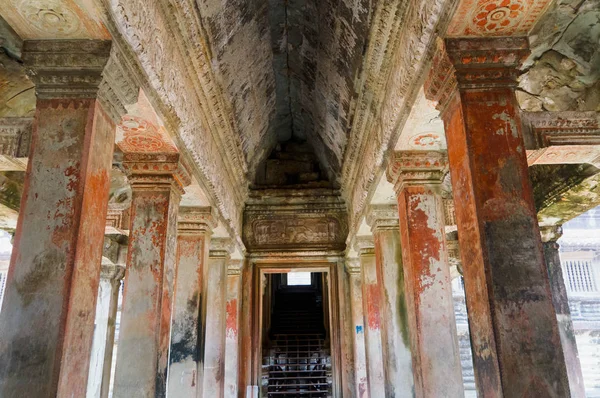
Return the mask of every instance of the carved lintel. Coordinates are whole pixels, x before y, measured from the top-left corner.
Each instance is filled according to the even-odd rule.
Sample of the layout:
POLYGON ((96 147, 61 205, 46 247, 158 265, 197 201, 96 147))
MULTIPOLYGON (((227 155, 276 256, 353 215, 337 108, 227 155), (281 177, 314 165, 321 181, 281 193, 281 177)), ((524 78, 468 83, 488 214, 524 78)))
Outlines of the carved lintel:
POLYGON ((399 221, 398 208, 396 204, 388 204, 386 205, 370 205, 367 212, 366 221, 374 233, 383 230, 398 230, 399 226, 399 221))
POLYGON ((446 154, 441 152, 409 151, 400 151, 394 153, 387 170, 387 178, 389 182, 394 184, 394 188, 398 194, 405 185, 439 185, 441 184, 448 169, 448 163, 446 154))
POLYGON ((33 121, 33 117, 8 117, 6 118, 0 118, 0 154, 16 158, 24 158, 29 156, 29 152, 33 121))
POLYGON ((214 258, 223 258, 228 257, 234 250, 234 244, 232 238, 213 238, 210 242, 209 257, 214 258))
POLYGON ((562 236, 563 230, 561 225, 557 225, 541 226, 540 224, 540 230, 542 241, 546 243, 548 242, 552 242, 556 243, 558 239, 562 236))
POLYGON ((179 160, 179 153, 174 152, 172 153, 125 153, 123 156, 123 166, 133 190, 134 189, 154 189, 160 186, 166 186, 170 185, 176 189, 180 194, 184 193, 184 187, 191 183, 191 178, 189 173, 183 166, 179 160))
POLYGON ((437 102, 437 109, 443 112, 458 89, 478 89, 496 87, 516 87, 521 65, 529 54, 529 43, 526 37, 491 37, 486 38, 451 38, 437 41, 438 50, 435 56, 427 79, 424 86, 425 90, 425 96, 430 100, 437 102))
POLYGON ((522 112, 524 139, 529 165, 550 164, 575 164, 588 163, 600 167, 600 112, 582 112, 569 111, 565 112, 522 112))
POLYGON ((101 279, 105 279, 114 282, 120 281, 124 277, 125 273, 125 266, 111 263, 102 263, 101 272, 101 279))
POLYGON ((347 272, 350 274, 360 274, 361 272, 361 266, 360 259, 357 257, 347 257, 345 260, 345 264, 347 272))
POLYGON ((522 112, 521 116, 526 133, 532 134, 524 137, 526 149, 531 150, 552 146, 563 145, 600 145, 600 112, 586 112, 568 111, 564 112, 522 112))
POLYGON ((102 78, 102 72, 110 56, 111 40, 25 40, 23 46, 23 59, 27 72, 34 83, 38 98, 96 98, 102 78))
POLYGON ((217 215, 213 207, 180 207, 178 215, 178 235, 191 235, 207 233, 211 234, 212 230, 218 225, 217 215))
POLYGON ((231 259, 228 261, 227 268, 227 274, 230 275, 241 275, 245 262, 243 259, 231 259))
POLYGON ((355 239, 355 251, 359 252, 360 256, 367 255, 373 255, 375 252, 374 236, 370 235, 365 235, 363 236, 357 236, 355 239))

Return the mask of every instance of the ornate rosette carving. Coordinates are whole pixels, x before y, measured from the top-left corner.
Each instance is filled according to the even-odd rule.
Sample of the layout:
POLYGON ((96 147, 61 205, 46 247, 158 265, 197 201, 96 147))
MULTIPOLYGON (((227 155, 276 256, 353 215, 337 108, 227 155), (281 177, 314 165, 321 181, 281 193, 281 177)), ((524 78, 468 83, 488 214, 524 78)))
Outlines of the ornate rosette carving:
POLYGON ((448 163, 446 154, 441 152, 407 151, 394 152, 394 154, 387 169, 387 178, 389 182, 394 184, 396 192, 399 193, 405 185, 441 184, 448 169, 448 163))
POLYGON ((28 73, 35 85, 38 98, 96 98, 102 79, 102 72, 110 56, 111 42, 107 40, 25 40, 23 46, 22 58, 28 73))
POLYGON ((215 258, 218 257, 227 257, 233 252, 234 248, 234 244, 232 238, 212 238, 210 242, 209 257, 215 258))
POLYGON ((551 1, 547 0, 461 0, 447 32, 448 36, 472 37, 477 36, 503 36, 524 35, 528 34, 551 1))
POLYGON ((178 234, 191 234, 210 233, 217 226, 218 222, 214 209, 210 207, 180 207, 178 215, 178 234))
POLYGON ((369 206, 366 218, 366 222, 371 228, 374 234, 375 233, 382 230, 397 230, 399 227, 399 221, 398 208, 396 204, 389 204, 387 205, 373 205, 369 206))

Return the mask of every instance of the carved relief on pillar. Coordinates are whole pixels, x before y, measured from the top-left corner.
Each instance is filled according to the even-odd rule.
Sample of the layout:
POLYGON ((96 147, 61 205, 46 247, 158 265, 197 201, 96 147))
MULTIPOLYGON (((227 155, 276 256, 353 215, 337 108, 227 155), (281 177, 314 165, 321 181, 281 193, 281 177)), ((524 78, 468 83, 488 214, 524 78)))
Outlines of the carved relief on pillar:
POLYGON ((405 184, 413 184, 417 185, 428 184, 441 184, 444 177, 448 170, 448 163, 446 154, 441 152, 407 151, 399 151, 394 153, 387 170, 387 178, 389 182, 394 184, 395 192, 400 192, 405 184))
POLYGON ((124 278, 125 272, 125 266, 123 265, 111 263, 103 263, 101 269, 101 273, 100 275, 101 279, 110 280, 108 281, 115 282, 119 281, 124 278))

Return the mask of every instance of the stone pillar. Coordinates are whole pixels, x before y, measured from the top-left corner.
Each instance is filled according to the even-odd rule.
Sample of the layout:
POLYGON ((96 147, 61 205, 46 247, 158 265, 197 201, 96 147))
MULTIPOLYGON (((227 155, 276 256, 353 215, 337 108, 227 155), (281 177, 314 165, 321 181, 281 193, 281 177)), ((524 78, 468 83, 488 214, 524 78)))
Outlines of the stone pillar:
POLYGON ((569 383, 571 398, 586 398, 582 371, 569 305, 566 286, 563 277, 559 251, 559 245, 557 241, 562 234, 562 228, 559 226, 547 226, 545 227, 540 227, 543 245, 544 257, 546 262, 552 293, 552 298, 553 304, 556 314, 561 343, 566 365, 569 383))
POLYGON ((95 327, 87 388, 86 398, 108 398, 111 364, 112 366, 112 355, 114 343, 115 325, 118 306, 118 297, 122 279, 125 273, 125 266, 113 263, 109 260, 103 257, 95 319, 95 327))
POLYGON ((363 298, 361 276, 361 266, 359 258, 346 258, 346 269, 349 275, 350 282, 351 314, 353 328, 352 332, 354 337, 353 343, 355 364, 354 368, 355 372, 356 394, 356 398, 369 398, 369 387, 367 371, 364 325, 363 298))
POLYGON ((227 268, 226 312, 225 347, 225 389, 224 396, 227 398, 238 398, 238 380, 240 364, 239 357, 240 342, 239 338, 240 320, 241 296, 242 281, 241 277, 244 263, 244 260, 235 260, 231 259, 227 268))
POLYGON ((383 361, 380 306, 381 298, 381 284, 377 277, 377 267, 375 259, 373 236, 361 236, 356 238, 356 244, 361 266, 363 305, 365 329, 366 360, 370 397, 385 397, 385 392, 384 367, 383 361))
POLYGON ((197 391, 201 391, 202 378, 198 377, 202 369, 203 338, 199 333, 202 329, 201 313, 203 300, 205 293, 203 289, 205 268, 207 263, 211 232, 216 226, 216 221, 210 207, 199 208, 189 207, 181 207, 179 212, 177 246, 176 275, 170 349, 169 376, 167 391, 169 396, 180 397, 197 397, 197 391))
POLYGON ((493 397, 507 396, 512 397, 530 396, 563 397, 569 394, 568 381, 544 258, 531 187, 519 113, 514 91, 521 61, 529 54, 527 37, 447 39, 436 55, 426 87, 427 98, 437 101, 445 125, 458 233, 461 243, 461 252, 478 396, 493 397))
POLYGON ((166 394, 168 359, 171 329, 171 317, 177 242, 177 219, 180 197, 188 181, 178 162, 179 153, 158 154, 150 153, 124 154, 124 164, 132 189, 132 199, 130 213, 130 232, 126 274, 125 279, 113 396, 119 398, 143 396, 162 397, 166 394))
POLYGON ((338 297, 339 313, 339 323, 341 351, 341 364, 340 362, 342 376, 341 397, 356 397, 356 391, 354 350, 353 345, 355 332, 352 317, 352 307, 351 303, 352 299, 350 287, 350 276, 345 270, 344 262, 341 258, 338 264, 338 268, 337 277, 339 293, 338 297))
POLYGON ((395 154, 388 171, 389 180, 394 183, 398 197, 399 223, 401 238, 405 289, 406 293, 415 388, 416 397, 462 397, 464 392, 452 294, 449 265, 446 247, 444 213, 441 192, 441 184, 446 164, 445 155, 435 152, 401 152, 395 154))
POLYGON ((205 310, 205 328, 203 386, 203 398, 224 398, 225 334, 226 326, 226 299, 227 277, 227 266, 232 248, 232 240, 228 238, 215 238, 211 242, 207 273, 205 286, 207 294, 207 304, 205 310))
POLYGON ((94 40, 24 41, 23 60, 36 86, 37 98, 29 160, 11 261, 0 320, 0 397, 16 397, 85 396, 94 328, 94 318, 100 271, 115 129, 115 124, 97 98, 102 71, 109 57, 111 41, 94 40))
POLYGON ((380 205, 371 207, 367 216, 367 222, 371 226, 374 238, 378 280, 381 281, 381 329, 382 333, 386 397, 409 397, 414 395, 414 387, 407 307, 400 240, 398 209, 397 205, 380 205))

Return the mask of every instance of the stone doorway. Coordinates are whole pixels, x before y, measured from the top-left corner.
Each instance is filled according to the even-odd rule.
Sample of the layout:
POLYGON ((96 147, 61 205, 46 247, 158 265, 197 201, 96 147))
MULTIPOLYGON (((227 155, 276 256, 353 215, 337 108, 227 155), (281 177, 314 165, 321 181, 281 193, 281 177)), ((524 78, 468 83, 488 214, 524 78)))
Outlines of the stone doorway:
POLYGON ((252 344, 252 374, 253 384, 259 386, 260 397, 321 397, 325 398, 341 396, 340 341, 339 326, 339 312, 337 274, 338 262, 301 264, 286 267, 287 263, 253 263, 252 344), (293 282, 299 274, 304 274, 300 284, 293 282), (306 281, 306 272, 309 276, 310 283, 306 281))

